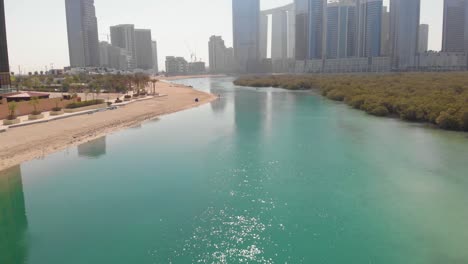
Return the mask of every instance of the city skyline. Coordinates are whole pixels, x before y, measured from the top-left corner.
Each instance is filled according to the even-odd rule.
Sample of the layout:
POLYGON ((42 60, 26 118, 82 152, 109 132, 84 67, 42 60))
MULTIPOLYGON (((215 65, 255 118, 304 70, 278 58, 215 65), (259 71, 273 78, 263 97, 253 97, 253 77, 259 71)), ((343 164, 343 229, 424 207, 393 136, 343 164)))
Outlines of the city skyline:
MULTIPOLYGON (((109 27, 116 24, 127 23, 135 24, 135 28, 145 28, 152 29, 153 39, 158 41, 159 64, 164 65, 165 56, 174 55, 189 58, 191 51, 197 52, 197 56, 208 63, 208 54, 207 41, 211 35, 221 35, 228 46, 232 46, 232 33, 231 0, 216 1, 208 0, 213 8, 207 9, 192 3, 186 3, 193 12, 181 11, 181 15, 185 18, 171 21, 171 27, 164 26, 160 21, 166 21, 170 17, 167 11, 177 9, 177 3, 158 1, 160 9, 155 9, 155 16, 151 9, 137 12, 137 8, 129 7, 124 9, 114 8, 122 1, 97 0, 95 3, 100 35, 99 36, 100 41, 108 40, 109 27), (212 20, 223 21, 223 23, 211 23, 212 20), (112 11, 105 7, 112 4, 112 11), (194 20, 196 23, 187 23, 194 20)), ((44 66, 58 68, 69 65, 66 31, 65 4, 63 0, 44 0, 40 6, 51 6, 39 15, 24 9, 20 1, 5 0, 6 7, 7 31, 9 42, 11 71, 18 72, 18 65, 22 65, 22 71, 44 70, 44 66), (24 34, 14 34, 14 32, 24 32, 28 30, 28 39, 33 39, 46 34, 50 35, 47 41, 40 42, 35 46, 42 50, 39 54, 34 50, 28 48, 29 44, 24 41, 24 34), (40 22, 33 24, 18 18, 26 16, 32 19, 36 18, 40 22), (52 17, 47 16, 48 12, 53 13, 52 17)), ((442 10, 436 8, 442 6, 443 0, 422 0, 422 16, 421 23, 428 23, 431 29, 429 44, 429 49, 440 49, 442 42, 442 10), (432 14, 438 15, 436 19, 426 19, 432 14)), ((276 7, 292 2, 280 0, 263 0, 260 5, 262 10, 276 7)), ((142 0, 135 1, 149 7, 156 4, 142 0)), ((36 3, 27 4, 33 9, 36 3)), ((388 6, 388 1, 384 1, 384 5, 388 6)))

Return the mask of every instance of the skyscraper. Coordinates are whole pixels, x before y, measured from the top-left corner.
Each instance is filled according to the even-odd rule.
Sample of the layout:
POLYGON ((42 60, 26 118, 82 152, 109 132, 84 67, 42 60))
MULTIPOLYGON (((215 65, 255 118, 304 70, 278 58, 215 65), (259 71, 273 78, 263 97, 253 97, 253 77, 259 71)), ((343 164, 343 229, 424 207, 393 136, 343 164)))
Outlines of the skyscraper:
POLYGON ((261 11, 260 26, 260 52, 262 60, 271 56, 271 59, 279 61, 289 58, 294 58, 295 28, 295 8, 294 4, 290 4, 281 6, 266 10, 261 11), (271 54, 266 54, 268 45, 271 49, 271 54), (268 32, 271 32, 271 39, 268 39, 268 32), (271 21, 271 27, 269 22, 269 21, 271 21))
POLYGON ((208 44, 209 48, 209 62, 210 72, 215 73, 220 73, 224 71, 225 69, 225 51, 226 47, 224 41, 221 36, 211 36, 208 44))
POLYGON ((268 38, 269 20, 269 16, 263 12, 261 12, 260 17, 259 45, 260 55, 260 59, 263 59, 268 58, 267 50, 268 44, 268 38))
POLYGON ((152 41, 153 60, 153 70, 156 75, 159 71, 158 62, 158 58, 157 43, 156 41, 152 41))
POLYGON ((145 70, 153 70, 153 56, 152 41, 151 30, 147 29, 135 29, 135 44, 136 56, 137 68, 145 70))
POLYGON ((390 54, 390 12, 388 11, 388 7, 384 6, 382 12, 382 19, 381 40, 381 56, 389 56, 390 54))
POLYGON ((338 2, 330 3, 327 8, 327 58, 342 58, 354 56, 355 52, 356 26, 356 15, 355 17, 356 5, 350 0, 342 0, 338 2))
POLYGON ((259 71, 257 69, 260 56, 259 42, 260 18, 260 0, 232 0, 233 24, 233 38, 234 54, 239 71, 243 73, 259 71))
POLYGON ((110 27, 111 39, 111 43, 112 45, 123 49, 127 51, 130 57, 128 64, 128 69, 135 69, 137 65, 136 49, 135 36, 135 30, 134 25, 128 24, 123 24, 110 27))
POLYGON ((295 8, 295 22, 296 26, 295 33, 295 56, 296 60, 308 60, 309 34, 309 0, 294 0, 295 8))
POLYGON ((101 57, 100 63, 101 67, 112 68, 118 70, 127 70, 128 66, 129 56, 127 51, 121 48, 112 45, 107 42, 103 41, 100 44, 100 59, 101 57))
POLYGON ((288 22, 287 11, 282 9, 278 9, 273 12, 272 17, 272 27, 271 31, 272 37, 271 35, 272 40, 271 44, 271 59, 286 59, 288 55, 288 22))
POLYGON ((427 24, 421 24, 419 27, 419 36, 418 40, 419 42, 418 47, 418 51, 419 53, 423 53, 428 51, 428 43, 429 29, 429 25, 427 24))
POLYGON ((70 64, 71 67, 78 67, 99 66, 100 62, 99 48, 98 31, 96 14, 94 4, 94 0, 65 0, 68 37, 70 64))
POLYGON ((468 1, 464 0, 444 0, 443 30, 442 51, 447 52, 463 52, 465 49, 465 34, 466 28, 468 21, 467 17, 468 13, 467 14, 468 1))
POLYGON ((309 36, 308 57, 310 59, 321 59, 325 55, 326 49, 326 12, 327 0, 309 0, 308 19, 309 17, 309 31, 308 38, 309 36))
POLYGON ((381 40, 382 20, 383 0, 357 0, 357 29, 358 33, 357 46, 357 56, 362 57, 376 57, 380 56, 381 46, 381 40))
POLYGON ((416 66, 416 58, 418 51, 419 24, 420 22, 420 0, 390 0, 391 32, 390 36, 391 40, 391 46, 392 68, 400 70, 408 70, 416 66))
POLYGON ((8 87, 10 84, 10 75, 9 64, 8 53, 6 33, 5 17, 4 2, 3 0, 0 0, 0 88, 4 87, 8 87))

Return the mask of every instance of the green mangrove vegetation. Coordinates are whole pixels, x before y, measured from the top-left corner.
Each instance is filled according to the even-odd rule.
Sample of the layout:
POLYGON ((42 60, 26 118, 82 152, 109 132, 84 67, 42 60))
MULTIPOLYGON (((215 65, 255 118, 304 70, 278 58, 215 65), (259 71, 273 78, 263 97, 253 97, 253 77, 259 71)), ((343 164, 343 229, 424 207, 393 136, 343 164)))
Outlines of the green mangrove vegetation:
POLYGON ((417 122, 427 122, 435 125, 442 129, 461 131, 468 131, 468 72, 452 72, 450 73, 412 73, 377 75, 287 75, 243 77, 234 81, 237 86, 264 87, 275 87, 293 90, 301 90, 316 89, 320 91, 322 95, 332 100, 344 102, 354 108, 362 110, 372 115, 396 117, 406 121, 417 122))

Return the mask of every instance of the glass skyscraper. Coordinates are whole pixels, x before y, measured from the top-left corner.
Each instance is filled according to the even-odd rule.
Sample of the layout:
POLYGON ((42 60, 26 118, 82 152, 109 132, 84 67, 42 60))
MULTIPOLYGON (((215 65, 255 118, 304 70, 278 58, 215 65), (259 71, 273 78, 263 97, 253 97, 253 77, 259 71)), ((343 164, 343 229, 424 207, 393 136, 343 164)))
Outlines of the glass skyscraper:
POLYGON ((295 21, 296 25, 295 34, 295 56, 297 60, 322 59, 324 55, 326 43, 326 10, 327 0, 295 0, 295 21))
POLYGON ((463 52, 465 49, 465 32, 468 21, 467 15, 468 1, 464 0, 444 0, 443 30, 442 51, 447 52, 463 52))
POLYGON ((418 40, 419 34, 420 12, 420 0, 390 0, 391 32, 391 46, 392 68, 400 70, 409 70, 417 66, 418 40))
POLYGON ((309 59, 319 59, 323 58, 325 50, 326 44, 326 34, 325 30, 326 26, 325 15, 327 3, 327 0, 309 0, 309 47, 308 51, 309 55, 309 59))
POLYGON ((232 0, 233 24, 233 40, 234 54, 238 71, 242 73, 255 72, 259 70, 258 68, 260 57, 260 48, 259 44, 260 32, 260 0, 232 0))
POLYGON ((358 37, 357 50, 358 48, 357 57, 379 57, 381 49, 381 40, 383 0, 357 0, 357 13, 358 37))
POLYGON ((4 87, 8 87, 10 84, 10 74, 7 43, 6 30, 5 19, 4 0, 0 0, 0 88, 4 87))
POLYGON ((100 64, 99 43, 97 21, 94 4, 94 0, 65 0, 66 9, 66 13, 68 37, 70 64, 71 67, 78 67, 99 66, 100 64))
POLYGON ((295 0, 295 22, 296 26, 295 33, 295 58, 298 60, 308 60, 309 34, 309 0, 295 0))
POLYGON ((356 28, 356 5, 351 1, 342 1, 338 2, 330 3, 327 8, 327 58, 344 58, 354 56, 355 52, 356 28))

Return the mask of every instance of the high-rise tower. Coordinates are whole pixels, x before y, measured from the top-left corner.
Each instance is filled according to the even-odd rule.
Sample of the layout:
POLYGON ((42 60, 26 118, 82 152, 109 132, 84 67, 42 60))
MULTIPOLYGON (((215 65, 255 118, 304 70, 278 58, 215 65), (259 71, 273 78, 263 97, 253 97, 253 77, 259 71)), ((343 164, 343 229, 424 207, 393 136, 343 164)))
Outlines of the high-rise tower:
POLYGON ((465 37, 468 38, 468 36, 464 36, 466 31, 468 33, 467 25, 468 23, 467 13, 468 1, 464 0, 444 0, 443 30, 442 51, 447 52, 461 52, 465 51, 465 37))
POLYGON ((10 76, 9 63, 7 43, 6 32, 5 17, 4 4, 4 0, 0 0, 0 88, 4 87, 8 87, 10 84, 10 76))
POLYGON ((130 24, 122 24, 110 27, 111 39, 111 45, 124 49, 128 53, 129 57, 128 65, 128 69, 135 69, 137 65, 136 43, 135 38, 135 30, 134 25, 130 24))
POLYGON ((390 36, 391 40, 391 46, 392 68, 399 70, 408 70, 417 66, 418 41, 419 35, 420 11, 420 0, 390 0, 391 32, 390 36))
POLYGON ((99 66, 100 62, 99 47, 98 30, 96 14, 94 4, 94 0, 65 0, 68 37, 70 64, 71 67, 78 67, 99 66))
POLYGON ((238 71, 242 73, 254 72, 258 70, 258 66, 260 57, 259 35, 260 27, 260 0, 232 0, 233 24, 233 40, 234 54, 237 65, 238 71))

